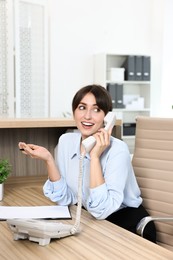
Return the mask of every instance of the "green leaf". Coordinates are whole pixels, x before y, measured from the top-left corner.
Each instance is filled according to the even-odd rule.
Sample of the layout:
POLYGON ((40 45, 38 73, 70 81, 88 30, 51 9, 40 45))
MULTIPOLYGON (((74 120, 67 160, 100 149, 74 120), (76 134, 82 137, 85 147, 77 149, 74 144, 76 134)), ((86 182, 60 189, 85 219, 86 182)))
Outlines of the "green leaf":
POLYGON ((7 178, 11 172, 12 168, 12 167, 7 159, 0 159, 0 183, 3 183, 7 178))

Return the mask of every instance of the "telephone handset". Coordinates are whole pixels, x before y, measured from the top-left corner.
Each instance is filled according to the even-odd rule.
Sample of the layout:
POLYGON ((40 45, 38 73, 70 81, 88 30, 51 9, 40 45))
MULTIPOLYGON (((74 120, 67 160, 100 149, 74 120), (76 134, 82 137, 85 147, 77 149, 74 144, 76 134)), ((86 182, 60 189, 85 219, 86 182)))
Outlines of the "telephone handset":
MULTIPOLYGON (((105 129, 107 131, 115 125, 116 120, 116 116, 114 112, 108 112, 104 119, 105 129)), ((84 146, 85 150, 85 152, 89 152, 94 146, 96 142, 96 140, 94 136, 91 136, 82 141, 82 145, 84 146)))

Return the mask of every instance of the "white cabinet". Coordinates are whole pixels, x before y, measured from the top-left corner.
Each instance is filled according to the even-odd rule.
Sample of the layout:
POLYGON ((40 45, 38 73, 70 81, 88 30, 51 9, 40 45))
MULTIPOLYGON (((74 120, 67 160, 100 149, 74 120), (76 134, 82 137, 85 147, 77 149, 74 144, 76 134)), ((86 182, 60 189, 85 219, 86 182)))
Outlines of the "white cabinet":
MULTIPOLYGON (((107 54, 103 53, 101 54, 96 54, 94 58, 94 80, 95 84, 99 84, 110 90, 111 88, 114 92, 114 87, 118 87, 122 96, 122 103, 118 101, 121 105, 120 106, 116 105, 116 102, 112 96, 113 104, 113 109, 116 113, 118 118, 123 120, 124 126, 127 126, 131 124, 134 126, 135 120, 137 115, 143 115, 150 116, 150 94, 151 86, 149 80, 145 81, 141 75, 140 80, 136 79, 139 75, 130 80, 126 79, 126 73, 127 69, 125 63, 129 56, 135 58, 135 65, 138 61, 140 57, 142 59, 150 56, 140 55, 127 55, 107 54), (125 68, 124 73, 123 72, 123 68, 125 68), (123 78, 121 77, 123 73, 123 78)), ((127 128, 124 135, 122 134, 124 140, 130 143, 130 152, 133 152, 133 144, 134 136, 132 133, 131 129, 129 129, 129 135, 127 134, 128 130, 127 128)), ((134 73, 139 74, 139 71, 135 69, 134 73)), ((115 94, 113 93, 116 97, 116 91, 115 94)))

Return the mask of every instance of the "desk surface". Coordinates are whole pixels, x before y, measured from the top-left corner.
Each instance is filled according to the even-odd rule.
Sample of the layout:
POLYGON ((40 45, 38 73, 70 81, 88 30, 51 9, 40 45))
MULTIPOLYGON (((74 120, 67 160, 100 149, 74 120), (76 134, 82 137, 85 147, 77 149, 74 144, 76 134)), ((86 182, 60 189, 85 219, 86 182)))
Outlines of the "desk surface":
MULTIPOLYGON (((96 220, 83 209, 81 220, 81 228, 82 230, 80 234, 57 240, 52 240, 50 244, 44 247, 38 245, 38 243, 31 242, 27 240, 22 240, 14 241, 11 233, 5 221, 0 221, 0 259, 16 259, 20 260, 31 259, 35 260, 39 259, 48 260, 61 259, 65 260, 69 259, 76 260, 81 259, 106 260, 133 259, 140 260, 145 259, 154 260, 173 259, 173 252, 167 250, 125 230, 104 220, 96 220)), ((3 200, 0 205, 24 206, 45 205, 53 205, 50 201, 43 196, 42 191, 42 186, 45 180, 45 177, 40 177, 36 179, 35 177, 28 178, 24 177, 18 177, 13 180, 9 180, 5 185, 5 195, 3 200)), ((72 216, 72 220, 67 220, 63 222, 74 223, 75 215, 76 206, 71 207, 72 216)))

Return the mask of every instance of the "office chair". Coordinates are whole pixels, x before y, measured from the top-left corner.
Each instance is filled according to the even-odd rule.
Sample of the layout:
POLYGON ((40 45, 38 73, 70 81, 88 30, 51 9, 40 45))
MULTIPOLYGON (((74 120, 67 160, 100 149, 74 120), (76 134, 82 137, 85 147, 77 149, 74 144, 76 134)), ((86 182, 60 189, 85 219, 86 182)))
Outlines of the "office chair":
POLYGON ((168 249, 173 250, 173 118, 161 118, 145 117, 139 116, 136 121, 135 147, 132 162, 137 180, 141 190, 144 206, 149 213, 151 217, 147 217, 141 220, 137 227, 137 231, 142 237, 144 229, 148 222, 154 221, 157 233, 157 243, 168 249))

